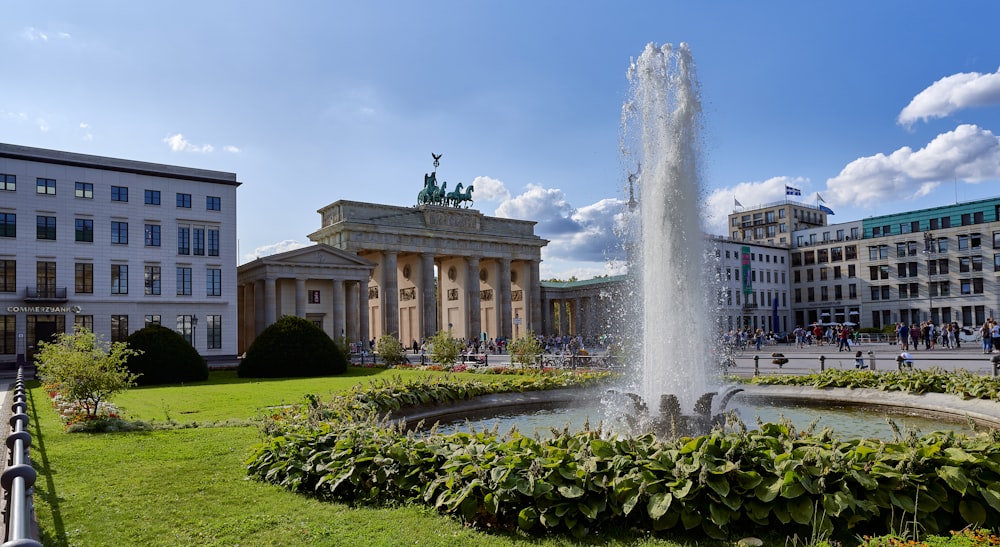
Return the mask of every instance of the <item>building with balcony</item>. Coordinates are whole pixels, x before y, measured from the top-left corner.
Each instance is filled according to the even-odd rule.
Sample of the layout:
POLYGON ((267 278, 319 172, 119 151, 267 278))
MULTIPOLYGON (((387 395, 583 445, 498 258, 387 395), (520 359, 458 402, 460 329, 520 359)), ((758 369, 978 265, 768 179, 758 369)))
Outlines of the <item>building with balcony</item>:
POLYGON ((4 144, 0 143, 0 364, 31 358, 39 342, 82 325, 113 342, 153 322, 178 330, 206 359, 233 359, 237 349, 236 246, 236 191, 239 184, 236 174, 4 144))
POLYGON ((793 313, 795 326, 803 326, 815 323, 849 323, 861 324, 862 292, 860 241, 862 226, 861 220, 838 224, 805 229, 794 232, 792 240, 793 246, 790 252, 790 269, 793 313))
POLYGON ((818 205, 810 205, 785 199, 781 201, 750 207, 739 206, 728 216, 729 236, 734 240, 750 241, 775 245, 791 245, 791 233, 801 230, 827 225, 827 215, 832 212, 825 207, 818 205))

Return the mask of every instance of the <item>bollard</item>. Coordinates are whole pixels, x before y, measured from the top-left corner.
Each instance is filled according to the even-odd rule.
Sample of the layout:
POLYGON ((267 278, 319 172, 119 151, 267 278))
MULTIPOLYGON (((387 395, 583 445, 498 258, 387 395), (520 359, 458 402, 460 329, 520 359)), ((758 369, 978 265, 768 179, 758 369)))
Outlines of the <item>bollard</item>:
POLYGON ((875 356, 874 352, 870 350, 867 354, 868 354, 869 360, 869 369, 873 371, 875 370, 875 356))
POLYGON ((754 361, 754 371, 753 376, 759 376, 759 356, 755 355, 753 359, 754 361))
POLYGON ((820 364, 820 368, 821 372, 826 370, 825 369, 825 363, 826 357, 822 354, 819 358, 820 364))
POLYGON ((991 361, 993 366, 993 377, 997 377, 1000 373, 1000 355, 992 357, 991 361))

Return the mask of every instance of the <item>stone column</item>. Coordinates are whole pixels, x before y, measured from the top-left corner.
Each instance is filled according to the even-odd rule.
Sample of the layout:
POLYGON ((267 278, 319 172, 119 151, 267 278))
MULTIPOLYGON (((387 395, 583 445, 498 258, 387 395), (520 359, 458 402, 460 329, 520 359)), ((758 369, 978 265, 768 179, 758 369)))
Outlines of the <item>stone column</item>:
POLYGON ((346 317, 345 316, 346 331, 345 336, 348 342, 356 342, 359 338, 358 322, 360 301, 359 300, 359 283, 356 281, 350 281, 347 286, 347 290, 346 317))
POLYGON ((258 336, 266 327, 265 306, 265 289, 263 281, 259 279, 254 281, 253 285, 254 295, 254 337, 258 336))
POLYGON ((276 290, 276 279, 267 276, 264 283, 264 314, 265 328, 276 322, 277 317, 276 290))
POLYGON ((343 279, 334 279, 332 282, 332 314, 331 327, 332 337, 335 339, 346 335, 345 318, 345 288, 343 279))
POLYGON ((241 354, 248 345, 246 337, 246 314, 249 307, 246 297, 246 284, 237 284, 237 354, 241 354))
POLYGON ((538 334, 544 334, 544 322, 542 314, 541 288, 540 281, 540 261, 536 260, 531 260, 529 266, 530 278, 525 285, 526 289, 526 297, 531 299, 526 304, 529 311, 528 328, 538 334))
POLYGON ((574 326, 573 330, 573 334, 578 335, 582 334, 583 321, 582 317, 581 308, 581 303, 583 299, 580 297, 578 297, 573 299, 573 322, 574 326))
POLYGON ((512 339, 512 321, 511 298, 511 261, 509 257, 504 257, 499 260, 500 267, 498 287, 499 296, 497 304, 500 312, 501 323, 500 328, 501 335, 507 339, 512 339))
POLYGON ((368 342, 370 341, 369 318, 370 307, 369 294, 369 289, 368 280, 366 279, 358 283, 358 291, 360 304, 358 308, 359 316, 358 315, 359 340, 364 343, 364 349, 368 349, 368 342))
POLYGON ((422 325, 420 331, 423 337, 428 339, 432 337, 436 334, 437 326, 436 315, 437 317, 437 300, 435 287, 434 264, 434 257, 433 253, 420 253, 420 276, 421 280, 420 295, 422 307, 421 321, 422 325))
POLYGON ((466 336, 478 340, 482 333, 481 312, 481 301, 480 296, 481 292, 479 272, 480 272, 480 257, 476 256, 467 257, 466 295, 467 331, 466 336))
POLYGON ((552 312, 553 306, 553 301, 549 298, 542 299, 542 328, 540 334, 547 336, 556 332, 556 330, 553 326, 552 312))
POLYGON ((397 257, 399 253, 392 251, 385 251, 383 255, 381 274, 382 304, 382 314, 383 334, 390 334, 398 338, 399 336, 398 269, 397 257))
POLYGON ((306 280, 302 278, 295 278, 295 314, 297 317, 304 318, 306 317, 306 280))
POLYGON ((559 308, 560 323, 559 336, 565 336, 569 334, 568 303, 566 299, 557 300, 558 310, 559 308))

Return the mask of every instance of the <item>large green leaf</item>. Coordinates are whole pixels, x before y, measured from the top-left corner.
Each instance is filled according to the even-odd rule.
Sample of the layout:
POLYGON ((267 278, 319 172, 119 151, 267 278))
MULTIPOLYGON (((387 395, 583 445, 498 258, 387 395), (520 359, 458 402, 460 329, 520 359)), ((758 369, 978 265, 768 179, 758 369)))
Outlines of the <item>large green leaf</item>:
POLYGON ((811 522, 813 514, 813 506, 812 501, 807 497, 804 496, 789 500, 786 504, 790 515, 794 521, 800 524, 807 524, 811 522))
POLYGON ((985 507, 977 501, 972 499, 963 499, 959 504, 959 512, 968 524, 982 525, 987 520, 987 512, 985 507))
POLYGON ((585 490, 577 484, 569 484, 567 485, 559 486, 557 490, 564 498, 574 499, 582 497, 585 493, 585 490))
POLYGON ((995 483, 980 486, 979 492, 994 511, 1000 512, 1000 490, 997 489, 997 484, 995 483))
POLYGON ((720 496, 725 497, 730 493, 730 484, 726 477, 718 475, 709 475, 706 480, 708 486, 720 496))
POLYGON ((602 439, 594 439, 590 441, 590 448, 594 455, 603 458, 609 458, 613 457, 615 453, 614 446, 611 442, 606 441, 602 439))
POLYGON ((755 488, 754 493, 761 502, 769 503, 775 499, 781 491, 782 485, 782 481, 775 479, 764 479, 768 482, 763 482, 755 488))
POLYGON ((709 514, 712 522, 720 527, 723 527, 729 523, 733 515, 733 512, 724 507, 714 503, 709 505, 709 514))
POLYGON ((647 504, 647 511, 650 517, 654 520, 661 518, 669 509, 673 500, 673 496, 668 492, 652 494, 647 504))
POLYGON ((518 527, 523 530, 530 531, 539 520, 539 514, 536 508, 532 507, 525 507, 518 513, 518 527))
POLYGON ((936 471, 938 477, 943 478, 950 488, 964 495, 969 484, 969 481, 963 469, 953 466, 941 466, 936 471))

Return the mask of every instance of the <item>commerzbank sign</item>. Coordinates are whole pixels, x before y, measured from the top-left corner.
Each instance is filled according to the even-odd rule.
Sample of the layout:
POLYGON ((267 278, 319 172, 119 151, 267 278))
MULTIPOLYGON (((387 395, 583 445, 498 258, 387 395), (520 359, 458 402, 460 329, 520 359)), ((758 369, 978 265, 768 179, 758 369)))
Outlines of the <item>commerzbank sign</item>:
POLYGON ((76 314, 83 310, 80 306, 9 306, 5 309, 9 313, 32 313, 45 314, 68 313, 72 313, 76 314))

